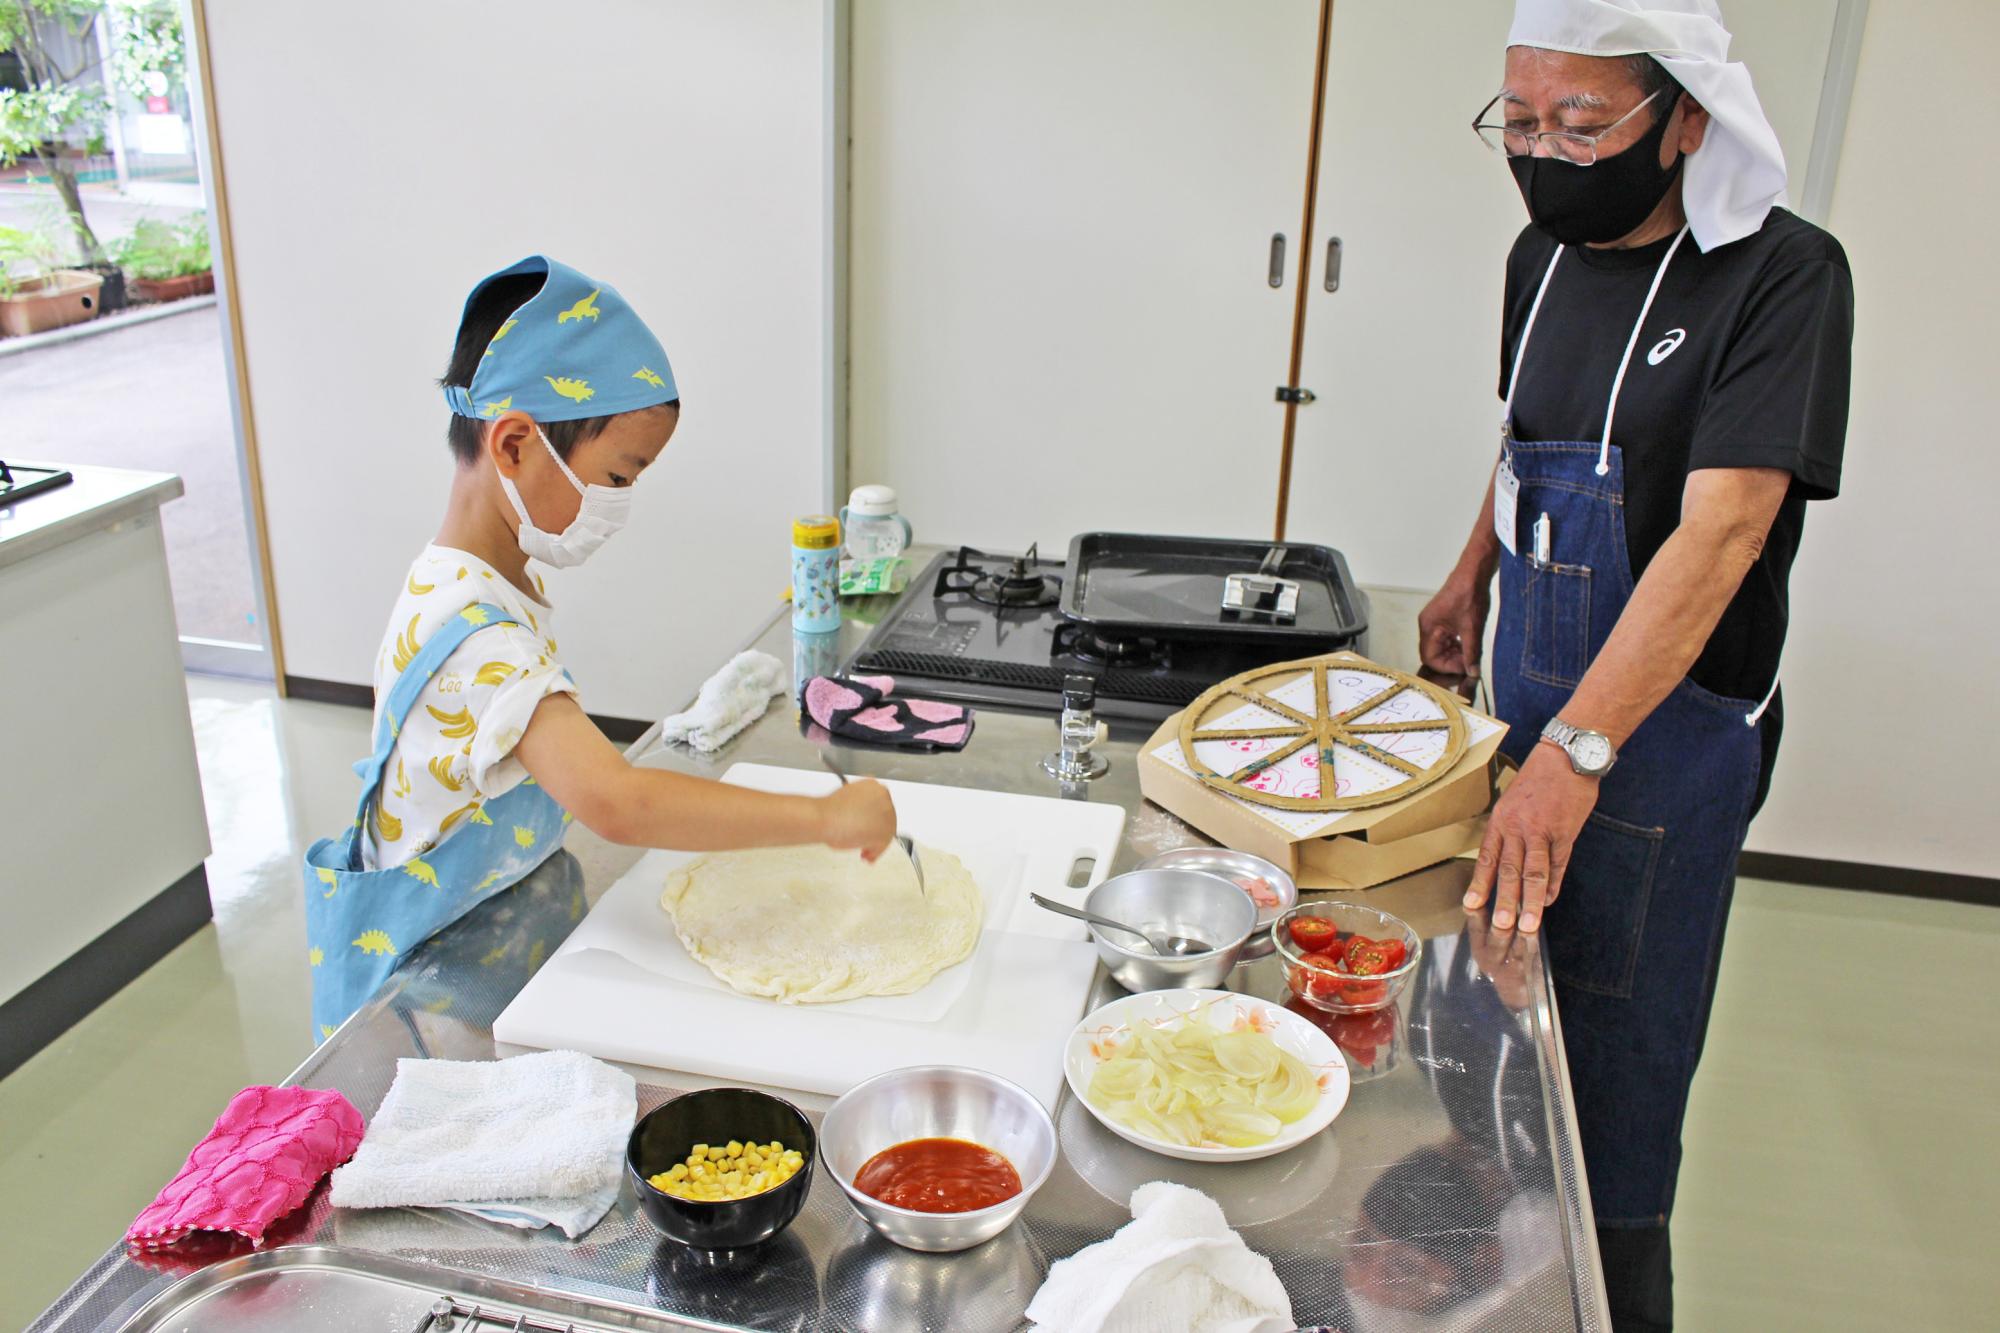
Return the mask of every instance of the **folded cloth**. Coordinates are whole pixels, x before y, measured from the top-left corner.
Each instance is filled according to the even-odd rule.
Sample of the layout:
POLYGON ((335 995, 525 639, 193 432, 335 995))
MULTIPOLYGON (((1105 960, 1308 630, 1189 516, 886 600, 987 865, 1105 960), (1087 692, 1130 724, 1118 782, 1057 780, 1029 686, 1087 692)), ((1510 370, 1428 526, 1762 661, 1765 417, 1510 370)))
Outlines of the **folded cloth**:
POLYGON ((1130 1201, 1134 1220, 1107 1238, 1054 1265, 1025 1312, 1035 1326, 1071 1333, 1287 1333, 1295 1327, 1289 1298, 1268 1260, 1250 1250, 1228 1226, 1218 1204, 1200 1191, 1157 1180, 1136 1188, 1130 1201))
POLYGON ((339 1092, 295 1087, 252 1086, 238 1092, 174 1177, 128 1229, 126 1242, 143 1251, 170 1246, 197 1232, 232 1233, 260 1248, 271 1223, 296 1209, 323 1176, 353 1153, 363 1137, 363 1117, 339 1092))
POLYGON ((573 1240, 598 1222, 617 1198, 625 1147, 636 1116, 636 1088, 631 1076, 580 1053, 554 1050, 490 1062, 403 1059, 365 1140, 351 1162, 333 1174, 332 1203, 343 1208, 443 1207, 522 1227, 556 1224, 573 1240))
POLYGON ((887 676, 820 676, 808 683, 803 700, 809 717, 835 735, 857 741, 924 750, 956 750, 965 747, 973 731, 973 712, 963 706, 927 700, 891 698, 896 682, 887 676))
POLYGON ((686 711, 662 719, 661 743, 684 741, 699 752, 714 752, 764 713, 771 698, 786 691, 786 668, 773 656, 752 650, 739 653, 701 686, 694 704, 686 711))

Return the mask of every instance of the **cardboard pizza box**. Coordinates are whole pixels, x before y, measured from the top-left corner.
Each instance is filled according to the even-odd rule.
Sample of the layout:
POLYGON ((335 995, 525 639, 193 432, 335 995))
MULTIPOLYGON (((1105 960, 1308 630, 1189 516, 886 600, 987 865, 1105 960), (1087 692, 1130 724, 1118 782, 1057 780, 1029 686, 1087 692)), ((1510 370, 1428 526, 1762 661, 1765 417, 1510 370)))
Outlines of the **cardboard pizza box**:
MULTIPOLYGON (((1349 811, 1326 833, 1300 836, 1241 801, 1217 791, 1157 755, 1163 747, 1179 748, 1181 714, 1165 721, 1144 746, 1138 762, 1142 794, 1225 846, 1264 857, 1290 872, 1302 890, 1359 889, 1374 886, 1477 849, 1494 792, 1495 760, 1507 728, 1493 718, 1491 733, 1472 742, 1444 776, 1414 794, 1376 806, 1349 811)), ((1356 654, 1342 652, 1319 658, 1329 664, 1384 669, 1356 654)), ((1460 705, 1468 719, 1486 717, 1460 705)))

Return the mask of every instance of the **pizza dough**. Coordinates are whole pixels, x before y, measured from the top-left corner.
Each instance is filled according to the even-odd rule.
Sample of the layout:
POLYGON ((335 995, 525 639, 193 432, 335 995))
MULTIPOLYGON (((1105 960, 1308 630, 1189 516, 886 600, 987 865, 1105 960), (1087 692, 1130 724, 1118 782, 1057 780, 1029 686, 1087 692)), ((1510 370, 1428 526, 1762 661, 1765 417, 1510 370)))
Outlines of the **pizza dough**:
POLYGON ((970 956, 978 940, 984 899, 976 882, 956 856, 919 845, 927 891, 920 893, 908 862, 893 845, 871 866, 856 853, 814 846, 757 849, 704 855, 669 874, 661 902, 688 953, 734 990, 787 1003, 823 1003, 916 991, 945 969, 970 956))

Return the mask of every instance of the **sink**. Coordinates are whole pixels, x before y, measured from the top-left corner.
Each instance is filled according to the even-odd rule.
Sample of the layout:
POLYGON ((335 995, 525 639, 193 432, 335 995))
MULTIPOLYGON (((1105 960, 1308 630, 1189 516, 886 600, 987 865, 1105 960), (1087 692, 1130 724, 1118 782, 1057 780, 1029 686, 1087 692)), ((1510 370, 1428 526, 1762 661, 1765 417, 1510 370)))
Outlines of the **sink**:
POLYGON ((280 1329, 311 1333, 346 1333, 359 1329, 392 1333, 605 1333, 706 1328, 649 1309, 593 1300, 369 1252, 322 1245, 287 1246, 218 1262, 175 1283, 121 1326, 120 1333, 227 1333, 280 1329))

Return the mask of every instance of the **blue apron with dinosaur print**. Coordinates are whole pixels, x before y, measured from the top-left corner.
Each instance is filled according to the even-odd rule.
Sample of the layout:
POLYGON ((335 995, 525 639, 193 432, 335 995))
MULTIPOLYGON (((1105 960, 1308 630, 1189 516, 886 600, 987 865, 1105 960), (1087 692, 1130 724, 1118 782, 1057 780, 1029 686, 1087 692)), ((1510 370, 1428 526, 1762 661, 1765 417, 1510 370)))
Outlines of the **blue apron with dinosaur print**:
POLYGON ((305 855, 304 875, 315 1038, 322 1041, 380 988, 405 954, 491 896, 515 884, 560 846, 569 816, 531 777, 501 796, 481 803, 434 847, 395 867, 363 869, 362 840, 371 804, 376 801, 400 730, 426 684, 457 648, 481 628, 517 622, 493 604, 468 606, 433 635, 395 679, 381 713, 375 753, 355 766, 363 781, 357 814, 342 836, 318 840, 305 855))

